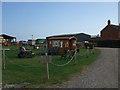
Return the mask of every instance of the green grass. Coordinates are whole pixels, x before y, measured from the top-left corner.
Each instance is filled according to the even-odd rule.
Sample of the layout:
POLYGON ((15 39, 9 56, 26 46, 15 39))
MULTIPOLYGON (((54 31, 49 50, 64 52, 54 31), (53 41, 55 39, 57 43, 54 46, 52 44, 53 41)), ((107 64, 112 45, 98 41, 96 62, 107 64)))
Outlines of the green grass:
MULTIPOLYGON (((41 87, 52 86, 52 85, 62 83, 64 81, 68 80, 70 76, 71 75, 75 73, 80 72, 83 70, 83 67, 89 65, 96 60, 97 60, 98 56, 99 56, 100 52, 99 50, 94 50, 94 54, 90 54, 88 58, 85 56, 80 56, 81 54, 85 54, 83 53, 87 51, 85 49, 81 49, 79 53, 77 53, 76 62, 76 66, 72 60, 68 65, 62 67, 58 67, 53 65, 49 63, 49 70, 50 78, 51 79, 47 80, 46 75, 46 69, 45 64, 40 62, 40 53, 39 55, 40 50, 34 50, 31 46, 27 46, 26 48, 31 49, 33 49, 31 50, 37 54, 34 57, 30 58, 17 58, 17 54, 19 53, 19 46, 14 46, 10 47, 5 47, 3 48, 8 48, 12 49, 10 51, 6 51, 6 67, 5 71, 4 68, 2 74, 3 74, 2 78, 3 80, 3 84, 13 84, 18 83, 16 84, 23 83, 30 83, 25 87, 33 88, 37 87, 41 87)), ((53 55, 52 58, 53 59, 52 62, 58 64, 64 64, 69 61, 68 57, 66 60, 60 58, 62 57, 53 55)))

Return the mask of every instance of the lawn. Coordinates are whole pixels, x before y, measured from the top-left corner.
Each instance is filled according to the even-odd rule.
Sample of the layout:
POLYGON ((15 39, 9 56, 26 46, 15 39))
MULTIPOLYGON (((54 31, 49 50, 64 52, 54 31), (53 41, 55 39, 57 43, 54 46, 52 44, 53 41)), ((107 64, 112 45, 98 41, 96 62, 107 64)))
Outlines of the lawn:
MULTIPOLYGON (((26 83, 28 84, 24 87, 31 88, 44 88, 48 86, 53 86, 51 85, 59 84, 63 82, 68 80, 70 76, 70 75, 74 74, 78 72, 82 72, 84 66, 90 65, 93 62, 97 59, 100 53, 100 51, 96 49, 92 52, 94 52, 94 54, 90 53, 88 57, 85 55, 84 54, 86 51, 86 49, 80 49, 80 51, 76 56, 76 65, 75 65, 73 60, 68 64, 64 66, 60 67, 52 65, 54 64, 49 63, 49 72, 50 78, 51 79, 47 80, 46 75, 46 68, 45 63, 41 63, 40 58, 40 54, 41 50, 32 49, 34 48, 31 46, 26 46, 27 49, 31 49, 36 55, 34 57, 30 58, 18 58, 17 55, 19 52, 19 46, 8 46, 3 48, 10 48, 10 51, 6 51, 6 67, 5 71, 3 68, 2 73, 3 84, 17 84, 26 83)), ((61 59, 61 57, 57 55, 53 55, 52 58, 52 62, 59 65, 64 64, 70 60, 69 58, 65 59, 67 60, 61 59)))

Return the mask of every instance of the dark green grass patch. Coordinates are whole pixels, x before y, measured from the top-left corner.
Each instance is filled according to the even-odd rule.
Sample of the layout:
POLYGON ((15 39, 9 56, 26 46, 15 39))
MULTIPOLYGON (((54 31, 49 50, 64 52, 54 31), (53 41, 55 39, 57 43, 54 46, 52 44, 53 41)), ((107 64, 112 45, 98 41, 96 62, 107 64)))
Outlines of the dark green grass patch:
MULTIPOLYGON (((100 53, 100 51, 95 49, 94 52, 94 54, 89 54, 88 58, 86 55, 81 56, 87 51, 84 49, 80 49, 80 51, 81 52, 77 53, 76 60, 76 65, 74 65, 74 61, 73 60, 68 64, 62 67, 55 66, 50 63, 49 64, 49 72, 50 78, 51 79, 47 80, 46 75, 46 68, 45 63, 41 63, 40 58, 40 53, 39 55, 40 50, 35 50, 31 47, 26 47, 30 49, 35 53, 37 53, 34 57, 30 58, 18 58, 17 55, 19 53, 18 46, 12 46, 10 51, 6 51, 6 67, 5 71, 3 68, 3 77, 2 75, 3 80, 3 84, 9 84, 30 83, 25 87, 33 88, 38 87, 42 87, 53 86, 51 85, 62 83, 64 81, 68 80, 70 76, 71 75, 75 73, 80 72, 83 70, 83 67, 89 65, 97 59, 100 53)), ((54 55, 52 57, 52 62, 59 65, 67 63, 70 59, 68 57, 66 60, 61 58, 60 56, 54 55)))

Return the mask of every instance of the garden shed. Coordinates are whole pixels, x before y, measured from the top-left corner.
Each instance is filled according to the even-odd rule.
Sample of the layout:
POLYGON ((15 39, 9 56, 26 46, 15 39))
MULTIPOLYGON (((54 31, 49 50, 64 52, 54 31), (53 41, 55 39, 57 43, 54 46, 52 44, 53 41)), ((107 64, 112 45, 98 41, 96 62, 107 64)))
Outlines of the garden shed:
POLYGON ((76 48, 76 44, 77 38, 75 37, 49 37, 51 38, 47 38, 47 43, 48 53, 53 54, 63 54, 65 50, 75 50, 76 48))

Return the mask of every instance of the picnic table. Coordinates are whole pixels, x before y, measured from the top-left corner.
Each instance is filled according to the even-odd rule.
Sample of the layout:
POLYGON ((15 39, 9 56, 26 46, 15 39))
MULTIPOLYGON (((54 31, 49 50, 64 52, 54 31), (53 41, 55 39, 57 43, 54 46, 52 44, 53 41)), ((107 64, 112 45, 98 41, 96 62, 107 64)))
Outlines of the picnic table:
POLYGON ((34 56, 34 52, 33 54, 31 50, 26 50, 22 53, 18 54, 18 56, 19 58, 24 57, 30 57, 34 56))

